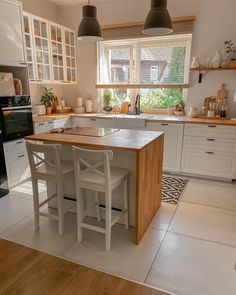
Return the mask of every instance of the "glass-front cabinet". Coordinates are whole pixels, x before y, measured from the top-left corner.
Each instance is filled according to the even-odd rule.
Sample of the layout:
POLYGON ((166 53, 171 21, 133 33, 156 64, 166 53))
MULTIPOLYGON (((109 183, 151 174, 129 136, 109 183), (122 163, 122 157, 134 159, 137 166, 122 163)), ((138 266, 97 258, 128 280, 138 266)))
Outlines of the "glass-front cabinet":
POLYGON ((73 31, 65 30, 64 32, 65 40, 65 44, 66 54, 65 52, 66 60, 66 77, 67 82, 75 82, 76 80, 76 66, 75 49, 76 51, 75 44, 75 35, 73 31))
POLYGON ((44 20, 40 18, 33 16, 32 17, 32 31, 35 56, 35 60, 36 78, 37 81, 46 82, 50 82, 51 80, 50 64, 49 47, 49 41, 48 26, 47 21, 44 20))
POLYGON ((72 84, 76 83, 76 57, 75 36, 75 32, 67 28, 30 14, 24 12, 24 28, 26 48, 26 52, 29 75, 31 82, 42 83, 68 83, 72 84))
POLYGON ((56 82, 63 82, 65 81, 63 53, 63 29, 55 24, 50 24, 50 30, 51 50, 52 66, 53 72, 52 70, 53 76, 53 80, 56 82))
POLYGON ((35 81, 36 79, 35 69, 34 64, 34 53, 32 37, 31 20, 31 18, 29 14, 28 13, 24 13, 24 34, 25 40, 26 56, 26 60, 28 67, 29 78, 31 81, 35 81))

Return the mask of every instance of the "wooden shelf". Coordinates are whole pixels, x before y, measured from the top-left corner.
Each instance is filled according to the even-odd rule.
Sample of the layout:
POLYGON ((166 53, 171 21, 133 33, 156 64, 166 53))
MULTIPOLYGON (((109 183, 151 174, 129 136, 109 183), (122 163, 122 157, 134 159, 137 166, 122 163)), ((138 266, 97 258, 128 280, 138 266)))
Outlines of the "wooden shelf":
POLYGON ((98 89, 156 89, 165 88, 170 89, 177 88, 181 89, 190 88, 190 84, 97 84, 96 87, 98 89))

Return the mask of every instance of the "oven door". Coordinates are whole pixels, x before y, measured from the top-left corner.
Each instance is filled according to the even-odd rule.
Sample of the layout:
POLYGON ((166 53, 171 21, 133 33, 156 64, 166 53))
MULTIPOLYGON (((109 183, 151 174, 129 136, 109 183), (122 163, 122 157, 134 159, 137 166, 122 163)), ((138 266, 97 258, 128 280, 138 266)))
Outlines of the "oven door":
POLYGON ((18 139, 34 133, 33 130, 32 110, 31 106, 23 106, 19 107, 6 107, 1 109, 1 115, 0 113, 2 124, 2 137, 4 142, 5 142, 18 139))

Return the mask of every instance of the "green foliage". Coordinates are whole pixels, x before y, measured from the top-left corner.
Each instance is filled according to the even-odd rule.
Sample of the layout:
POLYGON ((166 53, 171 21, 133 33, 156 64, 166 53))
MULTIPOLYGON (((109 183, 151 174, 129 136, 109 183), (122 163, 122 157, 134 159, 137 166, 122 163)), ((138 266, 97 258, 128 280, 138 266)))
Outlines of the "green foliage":
POLYGON ((184 47, 174 47, 172 51, 171 61, 169 71, 169 73, 167 77, 164 81, 164 83, 173 83, 175 84, 184 82, 184 72, 185 60, 186 48, 184 47))
MULTIPOLYGON (((169 89, 161 89, 145 90, 141 91, 141 107, 145 109, 152 108, 167 108, 174 107, 178 104, 184 106, 183 93, 181 89, 169 89)), ((184 82, 184 71, 186 47, 175 47, 172 51, 171 61, 169 70, 169 74, 163 82, 164 84, 173 83, 177 84, 184 82)))
POLYGON ((105 107, 110 106, 112 101, 113 95, 112 96, 112 91, 108 89, 106 89, 105 91, 104 89, 103 98, 103 102, 105 107))
POLYGON ((177 103, 183 105, 183 94, 181 89, 152 89, 154 90, 145 91, 141 91, 141 106, 143 109, 154 108, 166 108, 175 107, 177 103))
POLYGON ((42 87, 42 91, 41 102, 47 107, 53 106, 52 105, 55 100, 55 97, 53 91, 52 93, 52 88, 48 89, 44 86, 42 87))

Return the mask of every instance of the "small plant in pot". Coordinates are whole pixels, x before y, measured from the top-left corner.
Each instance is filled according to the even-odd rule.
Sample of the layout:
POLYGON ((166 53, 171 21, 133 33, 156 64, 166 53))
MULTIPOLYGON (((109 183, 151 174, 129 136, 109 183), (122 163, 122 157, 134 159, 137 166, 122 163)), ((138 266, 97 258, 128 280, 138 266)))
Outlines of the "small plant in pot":
POLYGON ((103 103, 104 105, 103 110, 107 112, 111 112, 113 108, 112 107, 111 102, 112 104, 112 99, 113 99, 111 90, 105 90, 103 94, 103 103))
POLYGON ((49 114, 53 113, 52 112, 52 106, 55 100, 55 97, 53 91, 52 93, 52 88, 50 89, 48 89, 44 86, 43 85, 42 91, 41 102, 45 105, 46 109, 46 113, 49 114))

